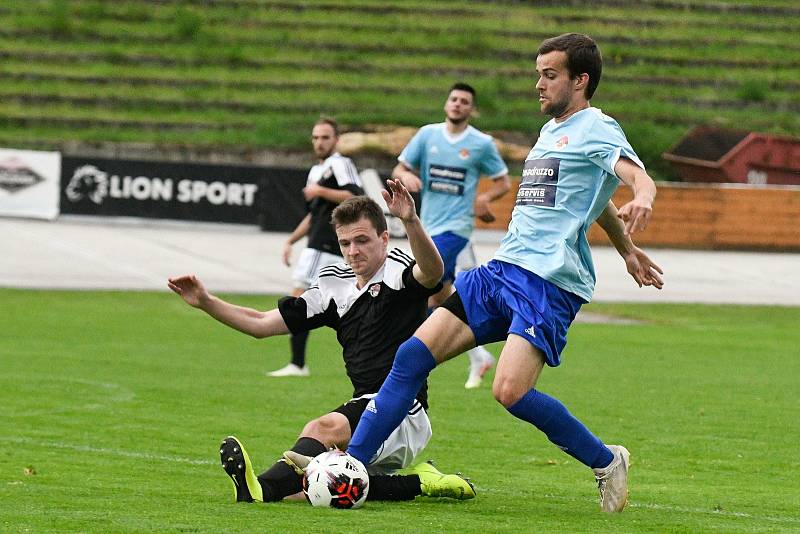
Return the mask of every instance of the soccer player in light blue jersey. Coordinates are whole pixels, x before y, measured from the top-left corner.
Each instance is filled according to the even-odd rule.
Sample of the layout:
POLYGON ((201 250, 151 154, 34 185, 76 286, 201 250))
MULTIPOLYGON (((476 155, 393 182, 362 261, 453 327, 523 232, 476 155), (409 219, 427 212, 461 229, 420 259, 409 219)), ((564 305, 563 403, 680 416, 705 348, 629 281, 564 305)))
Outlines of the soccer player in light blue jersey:
POLYGON ((599 488, 602 511, 621 512, 627 502, 629 453, 622 445, 605 445, 558 400, 535 388, 543 367, 559 365, 568 327, 581 306, 592 297, 595 276, 586 234, 591 224, 598 219, 624 257, 629 270, 639 284, 661 287, 660 270, 630 242, 630 234, 647 228, 657 189, 616 122, 589 103, 601 77, 602 59, 594 40, 581 34, 567 34, 545 40, 538 49, 536 67, 539 79, 536 85, 541 111, 553 118, 545 125, 524 166, 523 176, 508 232, 491 262, 458 276, 455 283, 456 292, 417 329, 414 336, 399 347, 390 375, 364 413, 347 451, 365 463, 371 459, 380 444, 405 416, 418 389, 435 366, 478 344, 506 340, 493 382, 493 396, 513 415, 539 428, 555 445, 593 470, 599 488), (634 197, 616 212, 609 199, 620 181, 632 189, 634 197))
MULTIPOLYGON (((488 204, 507 193, 510 188, 507 166, 502 159, 492 138, 470 125, 469 121, 476 107, 476 94, 474 88, 464 83, 456 83, 450 89, 444 106, 445 122, 425 125, 416 134, 398 157, 399 162, 393 171, 393 177, 402 181, 409 191, 419 193, 422 200, 420 217, 426 230, 431 236, 444 262, 443 289, 428 300, 431 308, 441 305, 452 292, 458 254, 468 245, 476 216, 487 222, 494 220, 488 204), (494 181, 488 190, 478 196, 478 183, 482 175, 494 181)), ((469 350, 470 370, 465 387, 469 389, 480 387, 484 374, 495 364, 494 358, 485 348, 478 346, 469 350)))

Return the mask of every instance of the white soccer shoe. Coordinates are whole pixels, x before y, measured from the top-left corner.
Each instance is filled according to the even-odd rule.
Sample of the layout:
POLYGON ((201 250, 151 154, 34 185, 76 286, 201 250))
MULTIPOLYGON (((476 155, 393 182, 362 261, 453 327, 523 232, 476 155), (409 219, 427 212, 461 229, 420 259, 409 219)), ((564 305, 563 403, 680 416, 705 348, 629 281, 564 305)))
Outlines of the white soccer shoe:
POLYGON ((611 513, 623 511, 628 499, 628 486, 629 452, 625 447, 618 445, 607 445, 614 457, 610 465, 604 468, 593 469, 598 486, 600 497, 600 506, 602 511, 611 513))
POLYGON ((285 463, 295 471, 299 475, 304 475, 307 468, 313 457, 301 454, 291 450, 284 452, 282 456, 285 463))
POLYGON ((269 372, 265 374, 269 377, 306 377, 310 376, 310 372, 307 366, 300 367, 293 363, 289 363, 289 364, 282 368, 275 371, 269 372))
POLYGON ((476 347, 467 352, 470 359, 470 370, 469 375, 464 387, 467 389, 474 389, 481 386, 483 378, 488 371, 495 365, 496 361, 494 357, 489 351, 482 347, 476 347))

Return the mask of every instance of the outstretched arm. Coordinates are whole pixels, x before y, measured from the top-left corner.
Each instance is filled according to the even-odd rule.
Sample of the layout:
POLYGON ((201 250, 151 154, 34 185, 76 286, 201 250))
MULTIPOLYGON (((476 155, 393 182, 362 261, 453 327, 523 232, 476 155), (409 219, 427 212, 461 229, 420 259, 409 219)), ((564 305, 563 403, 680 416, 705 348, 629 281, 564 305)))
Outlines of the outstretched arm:
POLYGON ((656 196, 656 188, 655 183, 649 175, 640 167, 629 159, 622 157, 617 162, 614 169, 617 176, 633 190, 634 198, 619 209, 618 217, 625 223, 624 233, 628 235, 645 230, 652 216, 652 205, 656 196))
POLYGON ((651 260, 647 254, 636 246, 625 232, 625 227, 620 219, 615 205, 610 200, 606 207, 597 220, 598 224, 602 227, 617 250, 624 260, 628 271, 640 287, 645 286, 652 286, 658 289, 663 288, 663 280, 659 275, 664 273, 661 268, 651 260))
POLYGON ((431 238, 425 231, 419 218, 416 213, 415 203, 408 190, 399 180, 388 180, 387 185, 390 190, 381 192, 392 215, 401 219, 404 225, 416 264, 413 269, 413 276, 420 284, 428 288, 436 287, 444 273, 443 262, 431 238))
POLYGON ((282 334, 288 334, 289 330, 280 313, 277 309, 264 312, 231 304, 208 293, 201 281, 195 275, 185 275, 168 279, 168 287, 174 292, 183 298, 186 303, 205 312, 220 322, 230 327, 257 338, 262 338, 282 334))

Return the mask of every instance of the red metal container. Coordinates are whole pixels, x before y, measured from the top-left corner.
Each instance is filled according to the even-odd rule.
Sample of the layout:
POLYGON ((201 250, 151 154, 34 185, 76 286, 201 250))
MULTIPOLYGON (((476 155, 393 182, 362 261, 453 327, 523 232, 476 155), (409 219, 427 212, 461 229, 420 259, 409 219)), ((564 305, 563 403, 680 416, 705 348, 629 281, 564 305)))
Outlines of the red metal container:
POLYGON ((693 129, 670 150, 662 155, 673 167, 683 180, 695 182, 727 182, 757 184, 783 184, 800 185, 800 139, 789 137, 700 126, 693 129))

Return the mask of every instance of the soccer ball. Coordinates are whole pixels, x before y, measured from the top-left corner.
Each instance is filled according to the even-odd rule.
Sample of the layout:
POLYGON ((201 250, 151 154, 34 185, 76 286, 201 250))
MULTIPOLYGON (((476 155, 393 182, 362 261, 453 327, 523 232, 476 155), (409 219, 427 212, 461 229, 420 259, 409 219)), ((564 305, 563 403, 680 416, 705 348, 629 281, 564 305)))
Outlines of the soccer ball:
POLYGON ((317 456, 308 464, 303 481, 303 490, 308 500, 312 506, 330 507, 343 509, 358 508, 364 504, 368 493, 369 479, 367 471, 362 463, 345 452, 340 450, 331 450, 317 456))

